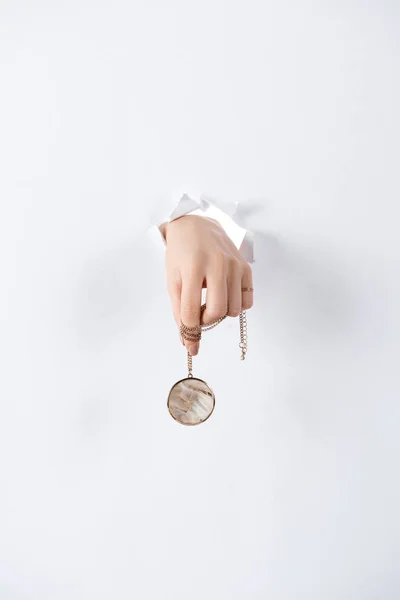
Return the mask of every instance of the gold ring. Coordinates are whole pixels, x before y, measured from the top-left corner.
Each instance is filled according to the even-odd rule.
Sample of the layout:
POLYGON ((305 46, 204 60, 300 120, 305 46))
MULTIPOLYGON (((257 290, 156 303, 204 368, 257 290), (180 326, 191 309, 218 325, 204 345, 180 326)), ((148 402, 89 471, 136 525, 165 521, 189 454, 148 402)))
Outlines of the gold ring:
POLYGON ((252 287, 242 287, 242 292, 253 292, 254 290, 254 288, 252 287))

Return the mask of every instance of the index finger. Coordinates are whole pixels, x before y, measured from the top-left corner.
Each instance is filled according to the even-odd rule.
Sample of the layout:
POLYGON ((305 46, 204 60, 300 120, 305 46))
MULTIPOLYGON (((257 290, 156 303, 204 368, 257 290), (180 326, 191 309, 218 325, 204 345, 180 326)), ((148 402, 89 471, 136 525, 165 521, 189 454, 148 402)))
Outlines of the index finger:
MULTIPOLYGON (((182 282, 181 307, 181 323, 188 328, 199 328, 200 325, 202 290, 202 285, 203 281, 201 277, 183 277, 182 282)), ((199 349, 199 341, 189 340, 185 340, 185 345, 189 353, 193 356, 197 354, 199 349)))

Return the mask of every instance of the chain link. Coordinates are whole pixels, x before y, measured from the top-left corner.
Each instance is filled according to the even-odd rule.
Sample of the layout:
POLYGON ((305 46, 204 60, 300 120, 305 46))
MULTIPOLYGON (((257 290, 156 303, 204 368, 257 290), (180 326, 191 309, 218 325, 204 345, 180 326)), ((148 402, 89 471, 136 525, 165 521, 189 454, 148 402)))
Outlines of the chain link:
POLYGON ((239 346, 241 349, 241 361, 245 360, 247 351, 248 344, 247 325, 247 316, 245 311, 242 311, 239 316, 240 326, 240 342, 239 346))
POLYGON ((187 355, 188 369, 188 378, 192 378, 193 376, 193 372, 192 374, 193 368, 193 361, 192 356, 188 351, 187 355))

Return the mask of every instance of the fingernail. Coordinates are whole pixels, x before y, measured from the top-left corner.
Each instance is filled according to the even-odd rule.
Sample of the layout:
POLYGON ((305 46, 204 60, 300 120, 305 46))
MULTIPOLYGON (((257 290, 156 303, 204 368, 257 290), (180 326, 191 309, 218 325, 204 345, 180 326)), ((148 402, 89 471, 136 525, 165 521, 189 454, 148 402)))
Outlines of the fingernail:
POLYGON ((190 344, 188 348, 189 353, 193 356, 197 355, 199 349, 199 345, 197 344, 190 344))

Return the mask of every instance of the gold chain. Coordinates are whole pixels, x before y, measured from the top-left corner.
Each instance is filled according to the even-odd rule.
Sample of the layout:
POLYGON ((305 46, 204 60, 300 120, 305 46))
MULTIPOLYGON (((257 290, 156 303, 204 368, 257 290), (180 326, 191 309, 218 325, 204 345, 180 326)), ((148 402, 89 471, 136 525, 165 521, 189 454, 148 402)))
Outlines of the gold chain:
POLYGON ((240 342, 239 346, 241 349, 241 360, 245 360, 247 351, 248 340, 247 329, 247 319, 246 312, 242 311, 239 316, 240 326, 240 342))
MULTIPOLYGON (((188 327, 181 322, 180 331, 182 339, 191 342, 199 342, 202 336, 202 332, 211 330, 224 320, 228 313, 225 314, 225 315, 210 323, 205 325, 199 325, 192 327, 188 327)), ((241 360, 245 360, 248 345, 247 326, 247 319, 246 312, 242 311, 239 316, 240 332, 240 341, 239 346, 241 349, 241 360)), ((193 364, 192 355, 187 351, 188 377, 193 378, 193 364)), ((206 308, 206 303, 201 306, 201 316, 206 308)))
POLYGON ((193 377, 193 372, 192 374, 193 367, 193 363, 192 356, 188 351, 187 353, 188 371, 188 377, 191 378, 193 377))

